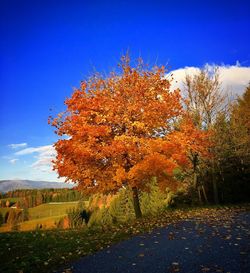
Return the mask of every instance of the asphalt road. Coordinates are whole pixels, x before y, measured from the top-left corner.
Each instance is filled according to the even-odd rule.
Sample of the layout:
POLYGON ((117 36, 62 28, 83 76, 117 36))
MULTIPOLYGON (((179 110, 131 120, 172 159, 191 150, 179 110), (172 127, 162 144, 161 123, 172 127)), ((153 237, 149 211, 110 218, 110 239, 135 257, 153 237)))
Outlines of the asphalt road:
POLYGON ((126 241, 119 243, 97 253, 83 258, 66 267, 72 269, 63 272, 102 273, 133 273, 137 272, 146 273, 181 272, 187 273, 206 272, 210 273, 214 272, 235 273, 250 273, 250 212, 241 212, 226 220, 215 219, 214 221, 208 221, 204 222, 196 219, 184 221, 155 230, 151 233, 134 237, 126 241))

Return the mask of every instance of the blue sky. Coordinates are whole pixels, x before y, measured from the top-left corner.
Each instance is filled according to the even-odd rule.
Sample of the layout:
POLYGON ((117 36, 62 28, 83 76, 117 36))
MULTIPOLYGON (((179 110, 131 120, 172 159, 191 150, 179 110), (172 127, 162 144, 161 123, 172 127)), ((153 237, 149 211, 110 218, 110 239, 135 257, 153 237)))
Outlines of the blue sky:
MULTIPOLYGON (((54 153, 50 145, 56 140, 53 130, 47 123, 48 116, 52 113, 57 113, 64 109, 63 104, 64 99, 72 94, 73 87, 77 87, 80 81, 95 71, 108 72, 117 64, 119 57, 129 49, 132 59, 141 56, 149 63, 168 64, 172 70, 180 70, 186 67, 200 67, 207 63, 219 65, 225 67, 236 67, 247 68, 244 72, 245 78, 239 84, 242 86, 248 76, 250 64, 250 1, 172 1, 135 1, 83 1, 53 1, 1 0, 0 5, 0 31, 1 35, 0 50, 0 88, 1 94, 0 123, 0 179, 23 178, 45 180, 56 180, 56 175, 49 171, 48 162, 54 153), (10 144, 23 144, 14 146, 10 144)), ((232 89, 239 80, 237 77, 231 85, 232 89)))

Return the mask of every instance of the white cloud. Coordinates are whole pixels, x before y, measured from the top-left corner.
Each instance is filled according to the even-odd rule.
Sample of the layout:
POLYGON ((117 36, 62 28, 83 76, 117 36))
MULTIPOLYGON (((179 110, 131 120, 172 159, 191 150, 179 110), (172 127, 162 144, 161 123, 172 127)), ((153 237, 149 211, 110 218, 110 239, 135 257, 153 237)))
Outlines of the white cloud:
POLYGON ((52 161, 56 156, 56 152, 53 145, 49 145, 32 147, 27 147, 26 145, 22 145, 23 149, 20 149, 20 145, 18 150, 14 150, 13 153, 8 156, 2 156, 3 159, 10 163, 6 169, 6 167, 0 172, 1 176, 1 179, 12 179, 17 176, 20 179, 38 180, 45 181, 62 182, 66 182, 64 177, 59 178, 56 172, 52 170, 52 161), (15 164, 18 160, 19 164, 15 164))
POLYGON ((38 158, 37 161, 32 164, 32 167, 36 167, 35 168, 43 166, 47 166, 51 164, 51 160, 54 158, 50 157, 42 157, 42 156, 38 158))
POLYGON ((44 172, 51 172, 52 170, 52 165, 51 161, 56 157, 56 152, 53 146, 51 145, 45 145, 47 146, 32 147, 21 150, 15 153, 15 155, 19 156, 28 155, 34 154, 35 162, 30 166, 34 169, 44 172))
POLYGON ((52 161, 53 157, 44 157, 41 155, 39 155, 36 160, 31 166, 34 170, 37 170, 43 172, 51 173, 53 172, 52 167, 52 161))
POLYGON ((226 66, 220 68, 220 78, 222 83, 225 90, 232 91, 233 93, 242 94, 245 90, 246 87, 250 81, 250 67, 233 66, 227 67, 226 66))
POLYGON ((14 159, 10 159, 9 161, 11 164, 15 164, 19 159, 15 158, 14 159))
POLYGON ((27 147, 27 143, 21 143, 17 144, 9 144, 8 147, 12 148, 10 149, 15 149, 27 147))
POLYGON ((55 150, 52 145, 48 145, 44 146, 34 147, 26 148, 15 153, 15 155, 26 155, 36 153, 46 155, 48 156, 49 155, 55 154, 55 150))
MULTIPOLYGON (((207 69, 211 70, 215 67, 218 67, 219 69, 220 80, 222 89, 226 92, 235 95, 240 95, 244 92, 246 87, 250 81, 250 67, 241 66, 237 61, 236 65, 223 65, 207 64, 205 65, 207 69)), ((172 74, 173 79, 171 89, 173 90, 177 88, 183 89, 184 85, 182 84, 185 79, 186 75, 194 75, 199 73, 199 67, 185 67, 175 70, 171 71, 166 77, 166 78, 170 79, 172 74)))

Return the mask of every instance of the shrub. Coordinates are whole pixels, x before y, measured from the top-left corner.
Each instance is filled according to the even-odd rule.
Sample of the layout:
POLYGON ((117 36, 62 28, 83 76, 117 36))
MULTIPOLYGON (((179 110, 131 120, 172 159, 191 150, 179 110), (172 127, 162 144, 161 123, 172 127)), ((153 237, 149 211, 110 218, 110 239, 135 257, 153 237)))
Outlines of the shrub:
MULTIPOLYGON (((59 221, 55 221, 55 223, 54 223, 56 227, 56 228, 63 229, 64 227, 65 217, 61 218, 60 217, 59 221)), ((67 217, 66 217, 67 219, 69 218, 67 217)))
POLYGON ((101 226, 109 226, 113 224, 113 219, 110 213, 108 208, 96 208, 91 214, 91 215, 88 222, 88 227, 101 226))
POLYGON ((37 224, 35 228, 36 231, 38 231, 42 229, 43 227, 43 225, 41 224, 37 224))
POLYGON ((181 189, 176 192, 177 193, 172 194, 172 196, 170 202, 170 206, 173 207, 178 207, 189 206, 194 204, 198 204, 198 199, 196 200, 193 196, 192 192, 191 192, 187 190, 183 190, 181 189))
POLYGON ((18 221, 16 219, 11 225, 11 231, 19 231, 20 229, 20 225, 18 221))
POLYGON ((22 221, 28 221, 29 219, 29 212, 27 208, 24 208, 22 211, 22 216, 21 214, 22 221))
POLYGON ((85 225, 86 223, 86 221, 84 217, 88 213, 84 213, 83 210, 82 210, 78 208, 73 208, 68 210, 67 215, 69 223, 69 227, 72 228, 79 228, 85 225))

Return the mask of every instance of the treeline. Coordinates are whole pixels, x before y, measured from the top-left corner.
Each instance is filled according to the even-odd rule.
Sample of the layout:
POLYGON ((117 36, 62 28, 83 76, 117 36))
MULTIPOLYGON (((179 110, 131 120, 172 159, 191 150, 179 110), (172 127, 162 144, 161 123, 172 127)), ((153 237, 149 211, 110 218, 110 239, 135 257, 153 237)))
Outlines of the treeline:
POLYGON ((221 84, 219 78, 219 71, 215 68, 213 71, 205 69, 201 70, 199 74, 186 77, 184 92, 186 96, 186 107, 196 126, 203 130, 210 132, 210 136, 207 141, 210 142, 210 157, 207 159, 202 158, 199 154, 191 152, 189 156, 192 163, 192 169, 186 179, 189 183, 187 188, 194 203, 216 203, 228 203, 245 202, 249 201, 250 191, 250 93, 250 82, 244 91, 242 96, 232 99, 221 88, 221 84))

